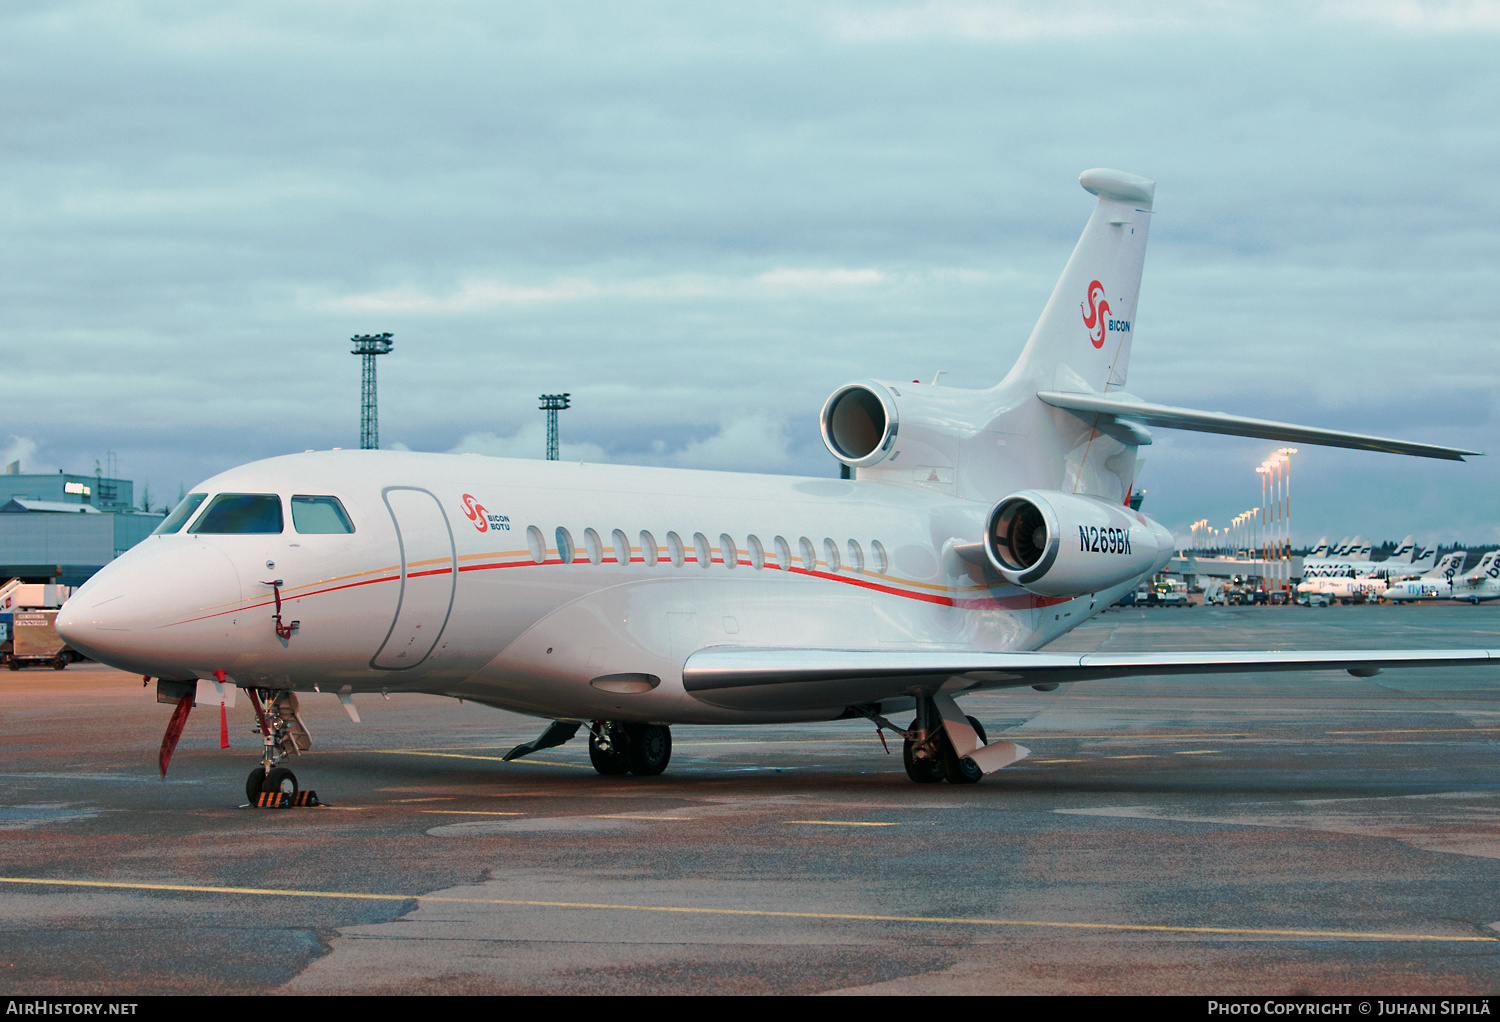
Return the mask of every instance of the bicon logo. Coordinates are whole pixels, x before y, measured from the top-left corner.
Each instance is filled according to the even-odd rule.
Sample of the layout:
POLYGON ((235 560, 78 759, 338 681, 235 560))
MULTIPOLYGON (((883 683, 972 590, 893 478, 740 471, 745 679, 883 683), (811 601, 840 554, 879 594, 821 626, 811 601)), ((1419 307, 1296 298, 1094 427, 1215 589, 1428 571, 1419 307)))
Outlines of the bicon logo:
POLYGON ((466 493, 461 496, 464 515, 474 524, 477 531, 482 533, 488 531, 489 526, 487 512, 483 505, 479 504, 472 495, 466 493))
POLYGON ((1106 330, 1106 318, 1111 311, 1108 303, 1104 300, 1105 294, 1104 287, 1097 279, 1090 283, 1087 293, 1086 302, 1080 305, 1084 325, 1089 331, 1090 340, 1095 348, 1103 348, 1106 330))

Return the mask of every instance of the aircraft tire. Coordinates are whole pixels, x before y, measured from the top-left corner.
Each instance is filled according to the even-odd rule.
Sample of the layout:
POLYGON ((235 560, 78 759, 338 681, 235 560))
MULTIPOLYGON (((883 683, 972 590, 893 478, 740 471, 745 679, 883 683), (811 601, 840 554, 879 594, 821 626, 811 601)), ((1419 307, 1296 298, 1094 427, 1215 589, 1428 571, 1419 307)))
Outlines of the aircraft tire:
POLYGON ((591 733, 589 743, 590 760, 594 768, 599 774, 607 776, 618 776, 630 773, 630 765, 627 755, 613 748, 607 750, 600 747, 598 737, 591 733))
POLYGON ((910 739, 906 739, 903 746, 903 763, 909 778, 916 783, 935 783, 943 780, 943 772, 941 763, 933 758, 917 759, 914 755, 914 744, 910 739))
POLYGON ((630 772, 637 776, 653 776, 661 774, 670 762, 671 748, 670 729, 665 725, 657 725, 636 723, 625 725, 627 740, 626 756, 630 772))
POLYGON ((283 767, 278 767, 271 770, 266 776, 262 791, 271 792, 280 792, 284 794, 296 796, 298 789, 297 779, 292 771, 283 767))
MULTIPOLYGON (((967 756, 959 757, 945 733, 942 737, 941 743, 942 749, 939 761, 942 777, 952 784, 976 784, 983 776, 983 770, 967 756)), ((969 718, 972 727, 973 718, 969 718)))
POLYGON ((264 788, 266 773, 264 766, 258 766, 250 772, 246 782, 246 794, 248 803, 254 805, 264 788))

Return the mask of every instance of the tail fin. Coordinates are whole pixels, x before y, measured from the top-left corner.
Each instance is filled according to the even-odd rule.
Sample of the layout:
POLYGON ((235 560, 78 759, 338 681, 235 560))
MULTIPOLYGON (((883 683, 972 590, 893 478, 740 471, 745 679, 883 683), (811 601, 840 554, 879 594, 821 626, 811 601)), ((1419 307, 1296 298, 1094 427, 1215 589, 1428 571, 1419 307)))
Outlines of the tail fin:
POLYGON ((1484 554, 1474 570, 1466 574, 1467 579, 1477 584, 1482 583, 1486 577, 1495 577, 1495 574, 1500 574, 1495 567, 1495 562, 1500 551, 1491 551, 1484 554))
POLYGON ((1389 558, 1393 561, 1405 561, 1409 563, 1416 555, 1417 551, 1416 536, 1410 535, 1403 540, 1389 558))
POLYGON ((1121 171, 1097 169, 1084 172, 1079 179, 1083 188, 1098 197, 1097 204, 1008 381, 1025 377, 1038 388, 1101 392, 1125 385, 1138 295, 1155 186, 1154 182, 1121 171))
POLYGON ((1305 559, 1306 560, 1326 559, 1329 554, 1329 539, 1325 536, 1319 540, 1317 544, 1305 559))
POLYGON ((1408 572, 1425 572, 1435 566, 1437 555, 1436 548, 1424 549, 1419 546, 1413 552, 1413 556, 1408 568, 1408 572))
POLYGON ((1342 539, 1334 550, 1332 556, 1341 558, 1347 556, 1353 541, 1353 537, 1346 536, 1342 539))
POLYGON ((1458 572, 1467 556, 1467 551, 1457 550, 1451 552, 1440 559, 1435 567, 1425 574, 1423 578, 1445 578, 1451 582, 1454 576, 1458 572))

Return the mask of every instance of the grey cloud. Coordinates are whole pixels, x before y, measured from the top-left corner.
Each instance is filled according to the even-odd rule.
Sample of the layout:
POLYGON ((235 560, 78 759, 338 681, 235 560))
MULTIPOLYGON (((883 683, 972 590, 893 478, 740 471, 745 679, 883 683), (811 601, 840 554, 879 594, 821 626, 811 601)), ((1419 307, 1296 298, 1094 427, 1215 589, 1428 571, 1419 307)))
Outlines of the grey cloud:
MULTIPOLYGON (((765 455, 774 471, 833 472, 810 418, 831 388, 858 375, 992 384, 1019 351, 1090 208, 1072 180, 1086 166, 1117 165, 1160 181, 1130 386, 1144 397, 1481 447, 1492 430, 1491 292, 1500 259, 1500 204, 1488 186, 1499 155, 1488 98, 1500 92, 1487 5, 1134 6, 1127 21, 1113 4, 932 3, 910 5, 468 4, 11 5, 0 12, 0 324, 12 401, 0 429, 39 444, 34 457, 76 471, 111 447, 160 493, 252 457, 356 442, 358 379, 347 336, 390 328, 398 348, 381 362, 382 435, 424 450, 531 443, 538 392, 572 390, 564 436, 615 461, 765 455)), ((1336 453, 1317 474, 1329 491, 1306 490, 1307 513, 1333 521, 1367 512, 1333 487, 1397 486, 1450 494, 1390 511, 1479 526, 1500 485, 1484 465, 1441 470, 1336 453)), ((1159 441, 1144 481, 1168 522, 1242 511, 1216 504, 1264 454, 1191 435, 1159 441)))

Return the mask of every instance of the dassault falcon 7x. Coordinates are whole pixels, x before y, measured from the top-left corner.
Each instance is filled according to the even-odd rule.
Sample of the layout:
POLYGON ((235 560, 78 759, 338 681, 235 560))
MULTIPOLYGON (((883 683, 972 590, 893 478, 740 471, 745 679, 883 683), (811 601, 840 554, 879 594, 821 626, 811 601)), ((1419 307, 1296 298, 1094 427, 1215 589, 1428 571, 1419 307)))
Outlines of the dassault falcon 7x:
POLYGON ((511 757, 562 743, 586 727, 592 763, 603 774, 657 775, 669 764, 672 725, 867 719, 904 738, 904 763, 912 781, 969 783, 1028 754, 1011 741, 992 742, 955 700, 975 690, 1186 673, 1344 669, 1363 676, 1387 667, 1500 662, 1488 650, 1062 654, 1042 649, 1163 567, 1173 550, 1169 531, 1129 506, 1139 452, 1155 426, 1456 460, 1474 452, 1150 403, 1124 390, 1155 183, 1120 171, 1089 170, 1079 180, 1098 202, 1015 367, 989 389, 860 380, 835 389, 820 411, 823 440, 853 478, 807 478, 363 450, 274 457, 220 474, 197 486, 149 538, 100 571, 62 609, 55 626, 75 648, 109 665, 158 679, 158 699, 177 703, 162 749, 162 771, 196 693, 218 702, 246 689, 261 725, 265 751, 246 792, 296 795, 297 781, 283 761, 307 743, 296 713, 298 692, 337 693, 354 718, 354 693, 433 692, 549 719, 539 738, 511 751, 511 757))

